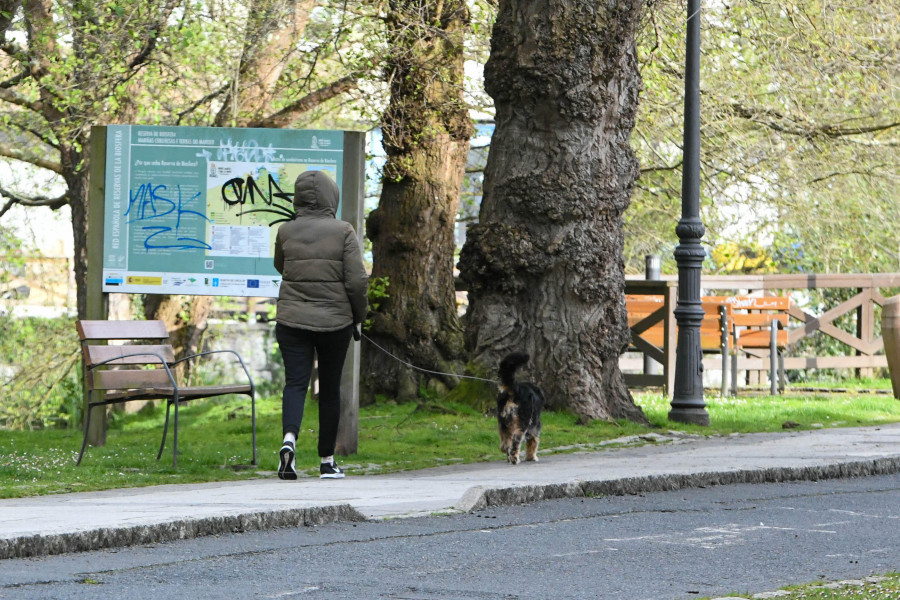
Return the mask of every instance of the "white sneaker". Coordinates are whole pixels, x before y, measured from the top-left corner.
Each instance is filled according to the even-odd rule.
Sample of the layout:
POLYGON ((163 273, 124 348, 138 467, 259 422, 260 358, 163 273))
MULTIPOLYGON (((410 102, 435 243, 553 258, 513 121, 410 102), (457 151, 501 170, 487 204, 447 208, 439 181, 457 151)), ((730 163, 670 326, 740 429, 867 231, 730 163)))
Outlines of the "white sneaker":
POLYGON ((285 480, 297 480, 297 475, 295 465, 295 447, 293 443, 289 441, 285 441, 280 451, 280 462, 278 472, 279 478, 285 480))
POLYGON ((336 461, 331 463, 321 463, 320 468, 320 478, 333 479, 344 478, 345 475, 342 469, 337 466, 336 461))

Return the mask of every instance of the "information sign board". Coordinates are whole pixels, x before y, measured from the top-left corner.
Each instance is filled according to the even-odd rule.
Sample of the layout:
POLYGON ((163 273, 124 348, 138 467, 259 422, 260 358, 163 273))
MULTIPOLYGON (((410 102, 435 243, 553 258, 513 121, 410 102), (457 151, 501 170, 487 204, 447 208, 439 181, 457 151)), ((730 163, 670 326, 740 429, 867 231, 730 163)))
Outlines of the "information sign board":
POLYGON ((344 131, 331 131, 113 125, 106 127, 106 147, 102 292, 277 297, 281 278, 273 266, 274 244, 278 225, 291 217, 294 181, 301 172, 314 169, 323 170, 342 186, 344 131))

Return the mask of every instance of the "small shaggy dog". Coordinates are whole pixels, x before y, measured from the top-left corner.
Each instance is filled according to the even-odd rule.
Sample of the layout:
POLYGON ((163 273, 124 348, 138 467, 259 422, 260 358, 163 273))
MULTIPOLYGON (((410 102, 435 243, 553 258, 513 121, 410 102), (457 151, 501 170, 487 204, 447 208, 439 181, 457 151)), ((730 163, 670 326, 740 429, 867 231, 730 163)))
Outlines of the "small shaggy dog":
POLYGON ((526 461, 538 461, 537 453, 541 428, 541 412, 544 402, 544 393, 536 384, 516 381, 515 372, 529 361, 529 354, 517 352, 505 356, 499 365, 500 389, 497 399, 497 412, 500 440, 500 450, 506 454, 508 462, 514 465, 520 461, 519 455, 523 440, 526 445, 526 461))

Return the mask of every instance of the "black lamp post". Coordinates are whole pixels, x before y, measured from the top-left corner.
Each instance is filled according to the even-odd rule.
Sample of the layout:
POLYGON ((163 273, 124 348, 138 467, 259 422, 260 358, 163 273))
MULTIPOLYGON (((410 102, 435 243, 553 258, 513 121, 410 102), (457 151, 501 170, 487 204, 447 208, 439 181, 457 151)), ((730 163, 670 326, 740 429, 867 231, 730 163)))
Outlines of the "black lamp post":
POLYGON ((678 328, 674 389, 669 420, 708 426, 709 417, 703 397, 702 360, 700 329, 704 313, 700 300, 701 266, 706 254, 700 242, 705 230, 699 215, 700 153, 700 101, 699 78, 700 42, 700 0, 688 0, 686 51, 682 199, 682 216, 676 228, 679 243, 674 252, 678 268, 678 292, 677 305, 674 312, 678 328))

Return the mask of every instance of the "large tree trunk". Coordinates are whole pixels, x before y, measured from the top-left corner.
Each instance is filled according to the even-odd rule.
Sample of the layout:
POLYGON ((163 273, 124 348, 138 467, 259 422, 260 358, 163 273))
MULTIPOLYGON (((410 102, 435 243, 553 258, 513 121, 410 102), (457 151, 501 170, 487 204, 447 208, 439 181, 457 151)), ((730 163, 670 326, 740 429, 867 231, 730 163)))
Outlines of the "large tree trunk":
POLYGON ((641 13, 642 0, 501 0, 485 72, 486 89, 496 104, 496 126, 487 163, 479 223, 469 229, 459 265, 470 295, 466 321, 467 344, 478 367, 493 370, 504 353, 518 349, 532 355, 533 377, 545 388, 550 406, 571 409, 586 419, 626 418, 647 421, 632 400, 617 363, 629 337, 624 299, 623 217, 639 169, 629 142, 637 108, 640 78, 636 62, 635 33, 641 13))
MULTIPOLYGON (((367 335, 392 353, 421 368, 444 373, 461 372, 464 348, 463 331, 457 315, 453 269, 455 223, 472 125, 462 98, 463 65, 463 43, 469 17, 465 0, 429 1, 391 1, 388 19, 392 54, 388 59, 391 100, 383 119, 383 143, 388 156, 382 177, 383 189, 378 208, 369 215, 366 232, 373 245, 373 278, 388 278, 387 299, 380 302, 367 335)), ((361 398, 367 402, 378 392, 403 400, 415 398, 421 384, 431 385, 440 380, 408 368, 370 344, 364 346, 361 370, 361 398)), ((443 384, 453 385, 454 378, 443 378, 443 384)))
POLYGON ((214 120, 216 126, 246 127, 249 123, 261 121, 270 109, 277 92, 277 83, 289 61, 293 46, 300 40, 309 19, 310 11, 315 4, 315 0, 252 0, 245 34, 245 40, 236 80, 231 83, 231 88, 214 120))
MULTIPOLYGON (((76 289, 76 303, 78 319, 83 319, 87 318, 87 270, 89 209, 88 196, 88 159, 85 155, 82 169, 67 170, 65 177, 72 222, 74 255, 73 261, 76 289)), ((68 160, 66 154, 74 155, 78 154, 72 149, 61 151, 64 165, 68 160)), ((100 269, 103 265, 92 265, 92 268, 100 269)), ((86 142, 84 147, 88 148, 90 143, 86 142)))

